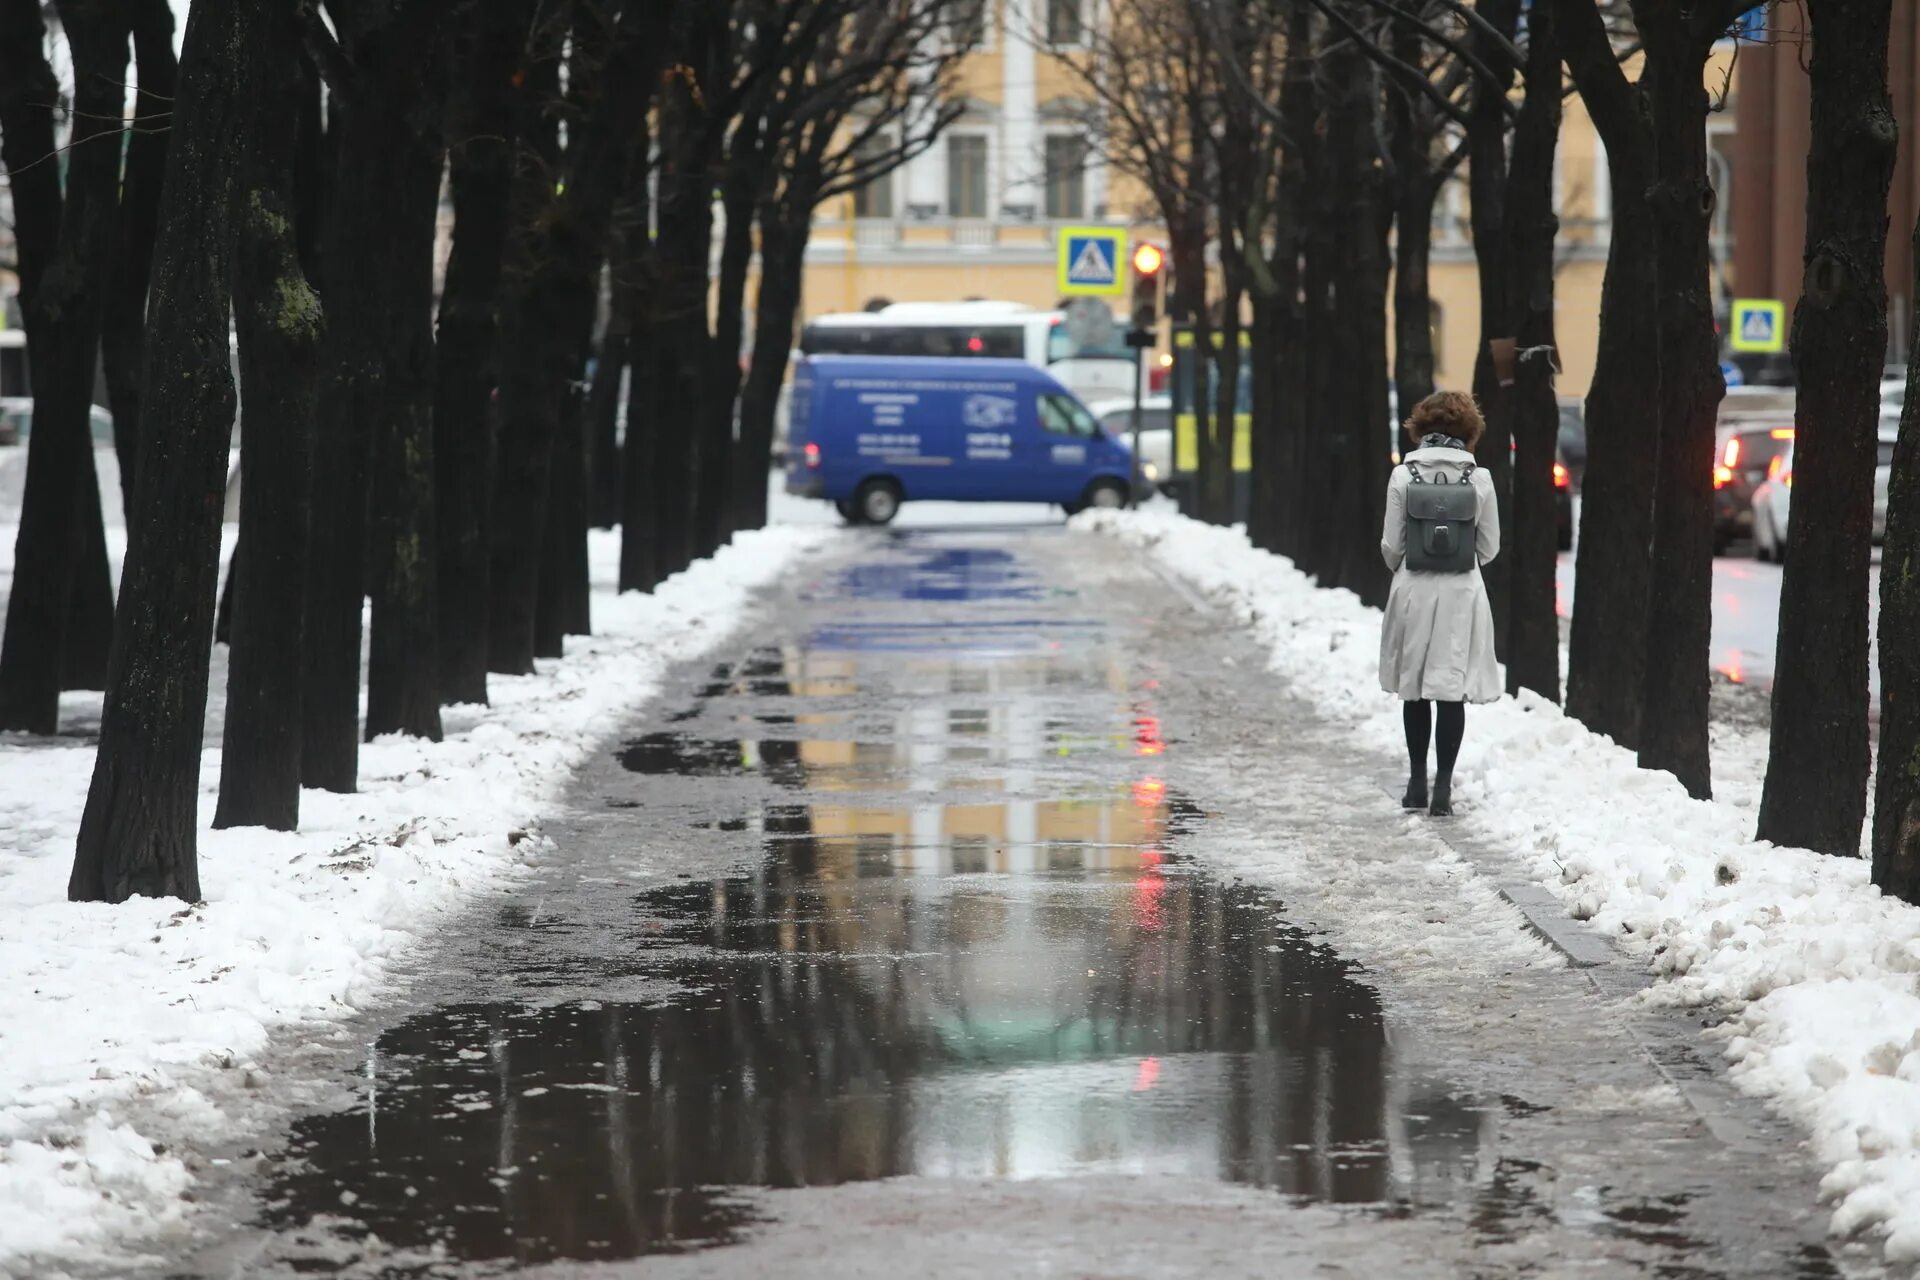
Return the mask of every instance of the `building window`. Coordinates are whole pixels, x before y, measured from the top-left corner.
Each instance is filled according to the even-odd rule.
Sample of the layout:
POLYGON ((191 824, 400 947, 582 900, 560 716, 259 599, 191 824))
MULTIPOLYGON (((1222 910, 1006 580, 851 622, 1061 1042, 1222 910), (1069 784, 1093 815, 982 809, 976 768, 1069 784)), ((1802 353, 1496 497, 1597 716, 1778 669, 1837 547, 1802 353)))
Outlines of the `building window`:
POLYGON ((1084 0, 1047 0, 1047 37, 1050 44, 1057 46, 1082 44, 1085 38, 1085 25, 1083 11, 1084 0))
MULTIPOLYGON (((893 171, 877 175, 854 191, 854 213, 857 218, 890 219, 894 214, 893 187, 893 171)), ((893 149, 890 139, 879 135, 870 135, 858 144, 854 153, 857 163, 863 165, 875 162, 893 149)))
POLYGON ((1085 179, 1089 151, 1084 139, 1075 135, 1050 135, 1045 140, 1045 216, 1050 219, 1078 219, 1085 216, 1085 179))
POLYGON ((987 211, 987 138, 979 134, 950 134, 947 143, 947 212, 951 218, 985 218, 987 211))
POLYGON ((947 0, 947 22, 949 37, 957 49, 980 49, 986 44, 988 36, 988 0, 947 0))

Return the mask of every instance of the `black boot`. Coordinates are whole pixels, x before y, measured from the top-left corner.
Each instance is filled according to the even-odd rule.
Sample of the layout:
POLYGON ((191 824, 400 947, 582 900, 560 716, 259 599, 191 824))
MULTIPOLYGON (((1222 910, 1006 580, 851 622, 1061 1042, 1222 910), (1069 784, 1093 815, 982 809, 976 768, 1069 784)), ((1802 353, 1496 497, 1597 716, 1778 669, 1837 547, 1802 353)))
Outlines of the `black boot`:
POLYGON ((1429 815, 1435 817, 1454 816, 1450 801, 1450 778, 1442 778, 1434 780, 1429 815))
POLYGON ((1426 808, 1428 804, 1428 793, 1424 776, 1418 776, 1411 779, 1402 800, 1403 810, 1417 810, 1426 808))

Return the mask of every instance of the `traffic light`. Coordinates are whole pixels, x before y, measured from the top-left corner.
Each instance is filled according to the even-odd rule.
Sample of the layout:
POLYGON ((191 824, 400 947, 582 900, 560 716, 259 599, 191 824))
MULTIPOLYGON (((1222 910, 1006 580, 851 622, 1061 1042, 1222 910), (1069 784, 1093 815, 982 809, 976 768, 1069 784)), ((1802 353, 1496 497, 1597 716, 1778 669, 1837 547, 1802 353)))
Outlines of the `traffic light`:
POLYGON ((1132 255, 1133 274, 1131 327, 1138 331, 1152 330, 1156 325, 1159 307, 1159 290, 1165 259, 1163 251, 1155 244, 1144 242, 1136 246, 1132 255))

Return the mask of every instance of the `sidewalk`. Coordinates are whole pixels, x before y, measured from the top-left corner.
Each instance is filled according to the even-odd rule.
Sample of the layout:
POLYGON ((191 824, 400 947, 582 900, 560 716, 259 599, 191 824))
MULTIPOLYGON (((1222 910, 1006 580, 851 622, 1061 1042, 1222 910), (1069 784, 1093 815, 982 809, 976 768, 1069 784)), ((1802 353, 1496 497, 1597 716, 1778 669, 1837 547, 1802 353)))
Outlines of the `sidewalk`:
MULTIPOLYGON (((192 1181, 191 1152, 228 1138, 238 1100, 260 1084, 251 1067, 272 1036, 313 1036, 379 994, 392 962, 439 931, 457 909, 488 882, 523 874, 545 851, 525 830, 558 799, 585 753, 654 690, 663 672, 722 638, 756 590, 832 532, 783 528, 745 536, 648 596, 615 594, 618 535, 592 535, 595 637, 569 641, 567 656, 530 677, 492 679, 493 706, 449 708, 444 743, 387 738, 362 747, 359 794, 302 793, 302 831, 209 830, 219 779, 222 673, 216 670, 201 781, 200 852, 205 903, 137 899, 124 905, 68 904, 64 887, 92 769, 93 747, 77 740, 0 736, 0 968, 9 980, 0 993, 0 1276, 32 1254, 34 1276, 56 1274, 57 1259, 92 1255, 180 1220, 192 1181), (119 1118, 133 1098, 150 1119, 139 1132, 119 1118)), ((97 716, 98 693, 63 701, 63 732, 97 716)), ((10 557, 12 526, 0 527, 10 557)))
MULTIPOLYGON (((1793 1118, 1809 1136, 1836 1234, 1879 1237, 1888 1263, 1920 1262, 1920 1000, 1912 976, 1920 970, 1920 909, 1883 897, 1868 882, 1868 865, 1755 842, 1751 837, 1765 762, 1765 731, 1716 725, 1714 735, 1715 801, 1693 801, 1670 776, 1638 770, 1631 756, 1535 696, 1472 709, 1454 792, 1461 836, 1508 850, 1572 917, 1635 956, 1656 981, 1638 1000, 1648 1006, 1704 1010, 1724 1019, 1713 1030, 1739 1087, 1793 1118)), ((1259 637, 1275 671, 1322 715, 1389 760, 1403 750, 1397 703, 1377 688, 1378 615, 1347 592, 1320 590, 1283 559, 1254 550, 1241 534, 1176 517, 1096 512, 1075 525, 1141 549, 1259 637)))

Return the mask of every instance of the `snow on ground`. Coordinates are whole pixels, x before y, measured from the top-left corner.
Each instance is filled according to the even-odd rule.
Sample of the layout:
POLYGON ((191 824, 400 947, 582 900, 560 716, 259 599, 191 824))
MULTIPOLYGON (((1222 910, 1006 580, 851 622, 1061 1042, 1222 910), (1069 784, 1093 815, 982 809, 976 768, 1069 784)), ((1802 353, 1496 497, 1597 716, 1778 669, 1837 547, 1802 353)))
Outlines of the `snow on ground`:
POLYGON ((735 625, 755 590, 833 534, 789 527, 752 533, 648 595, 616 595, 617 535, 593 535, 595 637, 569 640, 565 659, 542 663, 536 676, 492 679, 493 706, 449 708, 444 743, 390 737, 362 747, 359 794, 303 793, 301 833, 211 829, 221 751, 209 746, 202 762, 200 856, 205 903, 139 899, 118 906, 67 903, 66 884, 94 749, 77 740, 0 735, 0 975, 0 1194, 0 1276, 57 1274, 63 1262, 180 1221, 192 1177, 179 1152, 162 1149, 124 1120, 129 1101, 212 1144, 229 1137, 218 1091, 246 1087, 249 1061, 273 1035, 350 1013, 380 992, 384 972, 407 949, 430 938, 475 891, 538 858, 543 843, 528 831, 561 794, 584 755, 654 689, 666 667, 700 653, 735 625))
MULTIPOLYGON (((1737 1084, 1777 1105, 1804 1125, 1825 1169, 1834 1232, 1879 1235, 1889 1262, 1920 1261, 1920 908, 1882 896, 1870 883, 1865 860, 1830 858, 1752 840, 1767 750, 1763 733, 1715 728, 1713 801, 1693 801, 1671 775, 1639 770, 1632 755, 1532 694, 1471 710, 1454 793, 1461 820, 1477 833, 1516 851, 1577 917, 1644 957, 1658 981, 1645 998, 1681 1005, 1718 1006, 1729 1018, 1719 1029, 1737 1084)), ((1285 559, 1254 549, 1242 533, 1166 514, 1097 512, 1077 517, 1074 527, 1113 536, 1146 552, 1253 628, 1271 648, 1271 667, 1321 712, 1352 727, 1364 743, 1403 759, 1404 743, 1398 701, 1378 688, 1379 615, 1347 591, 1319 589, 1285 559)))

